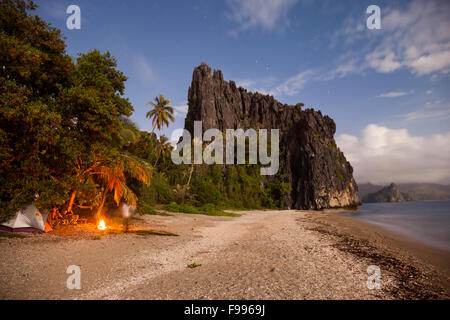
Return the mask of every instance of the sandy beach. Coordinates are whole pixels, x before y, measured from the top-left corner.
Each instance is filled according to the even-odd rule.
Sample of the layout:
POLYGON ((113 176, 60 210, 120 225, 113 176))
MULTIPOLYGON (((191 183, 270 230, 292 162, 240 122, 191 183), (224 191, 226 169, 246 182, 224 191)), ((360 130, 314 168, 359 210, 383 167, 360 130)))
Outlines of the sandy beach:
POLYGON ((165 216, 154 215, 138 217, 133 225, 157 231, 154 235, 131 233, 117 234, 99 231, 78 229, 69 235, 56 232, 49 234, 28 234, 23 238, 0 237, 0 299, 450 299, 450 253, 419 244, 366 223, 348 218, 334 211, 246 211, 239 217, 221 217, 175 213, 165 216), (69 265, 81 266, 81 289, 68 289, 66 283, 69 276, 66 272, 69 265), (368 278, 367 267, 374 264, 381 269, 381 289, 368 289, 366 283, 368 278), (188 268, 194 262, 201 266, 188 268))

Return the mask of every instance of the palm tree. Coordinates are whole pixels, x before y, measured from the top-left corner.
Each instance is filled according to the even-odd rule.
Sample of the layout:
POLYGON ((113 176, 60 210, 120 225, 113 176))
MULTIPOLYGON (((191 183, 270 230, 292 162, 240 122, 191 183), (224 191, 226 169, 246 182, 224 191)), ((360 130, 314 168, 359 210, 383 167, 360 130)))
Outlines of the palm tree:
POLYGON ((164 135, 161 135, 159 138, 159 143, 158 140, 155 149, 157 156, 154 166, 156 166, 161 156, 162 156, 164 160, 165 156, 165 155, 170 148, 170 142, 168 138, 164 135))
POLYGON ((171 100, 165 98, 161 93, 153 100, 156 102, 150 101, 146 103, 151 105, 155 108, 147 112, 146 117, 153 120, 152 121, 153 128, 152 133, 153 133, 156 126, 160 131, 164 125, 169 126, 169 120, 174 122, 175 120, 173 115, 174 111, 173 107, 169 106, 169 103, 171 103, 171 100))
POLYGON ((150 180, 151 170, 150 166, 143 161, 129 155, 121 153, 115 161, 104 164, 98 167, 98 173, 104 186, 104 188, 100 204, 96 214, 97 218, 100 216, 108 193, 114 191, 114 200, 118 206, 122 197, 129 204, 135 206, 137 201, 137 197, 133 192, 126 184, 126 180, 125 173, 127 173, 133 178, 147 185, 149 184, 150 180))

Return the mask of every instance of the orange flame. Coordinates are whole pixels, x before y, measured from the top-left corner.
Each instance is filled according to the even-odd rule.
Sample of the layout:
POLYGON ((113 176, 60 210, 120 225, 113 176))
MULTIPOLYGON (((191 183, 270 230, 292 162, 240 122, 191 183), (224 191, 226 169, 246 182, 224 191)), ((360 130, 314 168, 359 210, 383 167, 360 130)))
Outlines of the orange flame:
POLYGON ((97 227, 99 230, 105 230, 106 228, 106 226, 104 220, 102 219, 99 223, 97 227))

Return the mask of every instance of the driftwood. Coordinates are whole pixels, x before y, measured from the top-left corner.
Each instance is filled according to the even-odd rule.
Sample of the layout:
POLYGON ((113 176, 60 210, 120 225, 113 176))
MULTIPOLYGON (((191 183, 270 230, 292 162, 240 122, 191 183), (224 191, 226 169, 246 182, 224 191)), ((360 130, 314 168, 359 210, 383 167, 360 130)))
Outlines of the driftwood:
POLYGON ((66 212, 62 213, 56 209, 52 209, 54 210, 50 213, 49 222, 50 224, 53 228, 59 225, 77 225, 81 223, 86 223, 87 221, 86 219, 78 217, 80 216, 71 212, 64 211, 66 212))

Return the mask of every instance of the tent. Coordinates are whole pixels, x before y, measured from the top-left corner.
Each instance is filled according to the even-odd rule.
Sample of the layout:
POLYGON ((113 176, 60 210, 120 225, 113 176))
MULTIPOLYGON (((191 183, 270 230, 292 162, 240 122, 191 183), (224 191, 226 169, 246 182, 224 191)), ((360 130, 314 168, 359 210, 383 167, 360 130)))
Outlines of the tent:
POLYGON ((48 213, 41 214, 35 205, 31 204, 18 211, 14 216, 7 221, 0 225, 0 230, 5 230, 13 232, 47 232, 51 230, 50 226, 47 222, 48 213))

